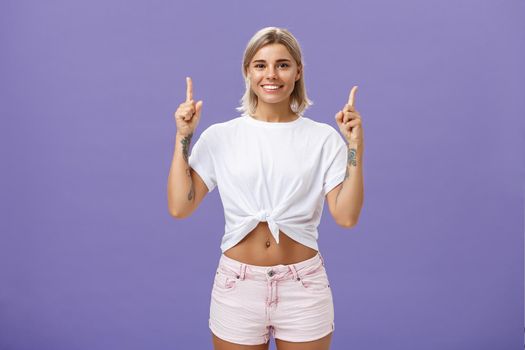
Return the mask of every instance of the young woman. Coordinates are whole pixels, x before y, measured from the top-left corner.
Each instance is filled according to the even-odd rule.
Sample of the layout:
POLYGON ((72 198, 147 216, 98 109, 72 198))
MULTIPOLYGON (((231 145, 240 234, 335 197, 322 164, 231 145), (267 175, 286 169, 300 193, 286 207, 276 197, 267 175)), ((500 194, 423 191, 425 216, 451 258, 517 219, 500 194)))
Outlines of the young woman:
POLYGON ((246 84, 246 91, 238 109, 242 114, 228 121, 214 124, 203 131, 189 154, 191 140, 200 118, 203 101, 194 102, 191 78, 187 77, 187 97, 175 113, 177 129, 175 150, 168 180, 168 201, 170 213, 177 218, 187 217, 195 211, 207 193, 218 187, 223 205, 226 223, 221 245, 221 255, 212 288, 209 323, 215 349, 268 349, 270 334, 274 337, 278 349, 329 349, 332 333, 335 328, 332 294, 324 262, 317 245, 318 228, 326 196, 331 215, 339 225, 349 228, 357 223, 363 201, 363 178, 362 171, 363 137, 361 117, 354 107, 356 86, 351 90, 348 103, 334 116, 341 135, 330 125, 306 117, 302 114, 312 103, 307 97, 304 82, 304 67, 300 47, 294 36, 284 28, 266 27, 257 32, 249 42, 244 53, 242 71, 246 84))

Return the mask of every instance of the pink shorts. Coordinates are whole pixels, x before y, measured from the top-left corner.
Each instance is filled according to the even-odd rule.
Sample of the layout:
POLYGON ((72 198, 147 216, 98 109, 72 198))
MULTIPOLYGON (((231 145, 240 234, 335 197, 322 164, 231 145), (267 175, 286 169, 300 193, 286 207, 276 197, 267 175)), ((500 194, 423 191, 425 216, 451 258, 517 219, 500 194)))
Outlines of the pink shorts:
POLYGON ((216 273, 211 294, 209 328, 218 337, 229 342, 246 345, 255 345, 267 343, 271 334, 278 339, 294 342, 302 342, 316 340, 333 332, 335 328, 333 298, 322 256, 319 251, 313 258, 289 265, 259 266, 246 264, 228 257, 222 253, 216 273))

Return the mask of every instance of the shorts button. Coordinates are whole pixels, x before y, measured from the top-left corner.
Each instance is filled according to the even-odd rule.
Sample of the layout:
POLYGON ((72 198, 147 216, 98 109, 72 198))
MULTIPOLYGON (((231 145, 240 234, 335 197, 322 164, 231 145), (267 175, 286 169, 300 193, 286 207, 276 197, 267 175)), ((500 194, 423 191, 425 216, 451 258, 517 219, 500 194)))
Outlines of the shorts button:
POLYGON ((268 274, 270 277, 274 275, 274 271, 272 270, 271 269, 268 273, 268 274))

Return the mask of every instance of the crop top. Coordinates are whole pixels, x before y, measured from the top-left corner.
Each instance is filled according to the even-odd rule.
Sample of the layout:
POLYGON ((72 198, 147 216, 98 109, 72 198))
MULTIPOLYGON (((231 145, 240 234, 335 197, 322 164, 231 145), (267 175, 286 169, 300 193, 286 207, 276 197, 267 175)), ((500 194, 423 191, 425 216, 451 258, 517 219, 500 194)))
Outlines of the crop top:
POLYGON ((278 244, 280 231, 299 243, 317 250, 318 228, 321 217, 326 194, 345 179, 347 163, 347 145, 342 136, 335 128, 328 124, 315 121, 302 115, 290 122, 268 122, 259 120, 246 113, 227 121, 213 124, 204 130, 192 148, 188 164, 202 178, 210 193, 217 185, 224 210, 225 220, 225 228, 220 248, 224 252, 238 243, 262 221, 267 221, 272 235, 278 244))

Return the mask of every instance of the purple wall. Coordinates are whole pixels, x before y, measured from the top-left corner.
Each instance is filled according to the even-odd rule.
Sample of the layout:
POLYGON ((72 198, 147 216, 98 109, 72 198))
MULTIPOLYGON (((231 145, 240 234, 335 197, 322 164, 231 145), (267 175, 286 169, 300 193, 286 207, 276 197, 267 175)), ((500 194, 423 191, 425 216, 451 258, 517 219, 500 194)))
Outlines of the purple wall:
POLYGON ((4 1, 0 4, 1 142, 2 162, 0 240, 0 349, 210 349, 212 340, 208 327, 209 300, 224 224, 220 194, 212 192, 193 216, 180 221, 167 214, 166 185, 176 131, 173 113, 185 97, 185 75, 193 78, 195 99, 204 99, 203 113, 196 135, 213 123, 232 119, 243 91, 240 63, 245 45, 258 28, 273 25, 290 29, 302 44, 308 93, 315 103, 305 115, 335 126, 334 114, 344 105, 352 85, 359 85, 355 104, 362 116, 365 139, 364 170, 366 200, 358 226, 349 230, 336 226, 325 206, 319 241, 333 288, 336 324, 332 349, 388 350, 523 349, 523 287, 524 171, 525 3, 521 1, 346 1, 306 3, 302 1, 214 1, 204 2, 142 1, 4 1))

